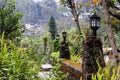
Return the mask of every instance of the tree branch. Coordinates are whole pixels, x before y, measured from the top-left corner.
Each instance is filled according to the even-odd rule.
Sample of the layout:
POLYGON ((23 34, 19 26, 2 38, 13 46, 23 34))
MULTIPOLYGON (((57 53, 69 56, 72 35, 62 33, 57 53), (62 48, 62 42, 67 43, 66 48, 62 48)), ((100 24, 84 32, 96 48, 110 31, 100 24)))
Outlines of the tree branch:
POLYGON ((120 0, 117 1, 120 3, 120 0))
MULTIPOLYGON (((114 3, 114 2, 110 0, 106 0, 107 4, 107 7, 110 8, 110 7, 114 8, 118 10, 120 10, 114 3)), ((120 0, 119 0, 119 1, 120 1, 120 0)))
POLYGON ((120 16, 118 14, 114 14, 110 11, 108 12, 114 17, 120 20, 120 16))

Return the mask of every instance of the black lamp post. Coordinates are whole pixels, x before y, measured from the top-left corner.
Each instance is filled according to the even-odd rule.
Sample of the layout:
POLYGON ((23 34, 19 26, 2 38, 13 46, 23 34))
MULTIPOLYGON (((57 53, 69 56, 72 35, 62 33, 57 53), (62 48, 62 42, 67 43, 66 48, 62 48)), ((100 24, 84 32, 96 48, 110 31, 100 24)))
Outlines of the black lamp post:
POLYGON ((59 40, 59 35, 57 33, 56 38, 56 40, 59 40))
POLYGON ((62 32, 63 40, 66 41, 66 32, 64 31, 62 32))
POLYGON ((93 31, 92 36, 96 36, 97 32, 97 29, 100 28, 100 17, 95 14, 97 13, 94 13, 90 18, 90 27, 92 30, 93 31))
POLYGON ((62 32, 63 41, 61 42, 60 51, 60 58, 70 59, 70 54, 68 42, 66 40, 67 32, 65 31, 62 32))

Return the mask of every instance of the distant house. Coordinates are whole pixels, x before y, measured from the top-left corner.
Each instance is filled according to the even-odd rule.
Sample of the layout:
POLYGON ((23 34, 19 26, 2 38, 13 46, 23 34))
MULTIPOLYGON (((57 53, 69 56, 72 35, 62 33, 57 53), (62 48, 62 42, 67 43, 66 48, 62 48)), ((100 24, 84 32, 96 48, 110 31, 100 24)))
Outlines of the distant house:
POLYGON ((37 25, 25 24, 26 28, 25 33, 24 31, 23 36, 28 36, 26 37, 35 36, 39 36, 39 35, 44 33, 45 29, 42 28, 45 28, 40 25, 37 25))

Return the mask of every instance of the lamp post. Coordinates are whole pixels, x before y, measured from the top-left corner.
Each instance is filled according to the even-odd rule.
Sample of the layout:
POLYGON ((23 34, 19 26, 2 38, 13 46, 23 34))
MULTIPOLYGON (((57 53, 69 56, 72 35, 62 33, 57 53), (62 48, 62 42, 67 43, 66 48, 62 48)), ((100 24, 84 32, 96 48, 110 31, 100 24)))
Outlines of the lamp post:
POLYGON ((66 32, 64 31, 62 32, 63 40, 66 41, 66 32))
POLYGON ((105 65, 103 56, 102 45, 101 39, 98 37, 96 37, 98 28, 100 28, 100 17, 96 15, 98 14, 94 13, 91 17, 90 15, 90 27, 92 30, 92 36, 88 36, 84 42, 84 47, 83 51, 84 50, 82 55, 83 57, 82 68, 83 74, 82 72, 83 76, 83 80, 92 80, 92 74, 96 74, 97 73, 99 69, 98 64, 99 62, 99 65, 103 68, 105 65))
POLYGON ((100 17, 96 15, 98 14, 94 13, 90 18, 90 27, 92 30, 93 31, 92 36, 96 36, 97 32, 97 29, 100 28, 100 17))
POLYGON ((66 39, 67 33, 68 32, 64 31, 62 32, 63 40, 61 43, 60 50, 60 58, 70 59, 70 54, 69 47, 68 43, 66 39))
POLYGON ((56 36, 56 40, 60 40, 58 39, 60 38, 58 34, 56 36))

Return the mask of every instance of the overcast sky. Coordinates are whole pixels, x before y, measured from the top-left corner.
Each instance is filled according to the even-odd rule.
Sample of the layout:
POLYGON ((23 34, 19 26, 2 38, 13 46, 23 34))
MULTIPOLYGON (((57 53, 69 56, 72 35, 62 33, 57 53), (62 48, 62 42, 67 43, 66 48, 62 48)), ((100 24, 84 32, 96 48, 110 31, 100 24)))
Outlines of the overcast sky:
MULTIPOLYGON (((39 1, 43 1, 41 0, 34 0, 32 1, 38 2, 39 1)), ((55 0, 57 2, 60 0, 55 0)))

